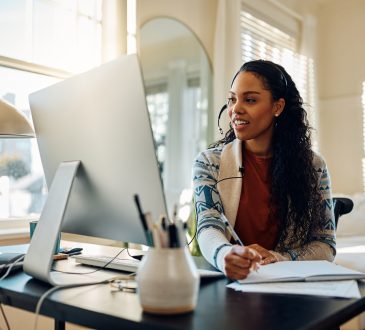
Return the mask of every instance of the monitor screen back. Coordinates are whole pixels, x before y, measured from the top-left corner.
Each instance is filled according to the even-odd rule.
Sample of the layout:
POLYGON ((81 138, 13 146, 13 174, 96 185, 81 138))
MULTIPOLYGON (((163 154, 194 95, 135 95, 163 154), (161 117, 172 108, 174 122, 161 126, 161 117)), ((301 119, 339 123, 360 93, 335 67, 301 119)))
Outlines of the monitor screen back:
POLYGON ((81 160, 81 164, 74 182, 62 225, 62 231, 78 234, 106 238, 120 241, 145 244, 146 240, 134 201, 133 195, 138 193, 144 212, 151 212, 153 218, 156 222, 160 215, 167 215, 163 188, 155 152, 153 137, 146 102, 140 66, 136 55, 128 55, 119 58, 90 71, 73 77, 30 95, 29 100, 41 158, 48 188, 59 165, 63 161, 81 160))

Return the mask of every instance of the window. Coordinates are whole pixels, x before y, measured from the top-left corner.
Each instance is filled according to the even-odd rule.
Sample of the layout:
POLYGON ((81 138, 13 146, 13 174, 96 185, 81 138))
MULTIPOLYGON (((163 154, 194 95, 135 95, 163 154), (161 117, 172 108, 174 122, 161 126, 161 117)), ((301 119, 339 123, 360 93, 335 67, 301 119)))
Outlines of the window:
MULTIPOLYGON (((15 218, 35 215, 39 214, 42 209, 46 194, 43 173, 36 141, 35 139, 0 139, 0 185, 1 189, 0 200, 0 218, 15 218)), ((24 71, 2 67, 0 67, 0 97, 12 104, 26 115, 30 120, 31 117, 28 100, 28 95, 32 92, 58 81, 56 78, 24 71)))
MULTIPOLYGON (((181 117, 183 127, 190 127, 189 136, 192 140, 187 143, 189 149, 192 150, 192 156, 196 155, 199 151, 205 149, 208 143, 207 139, 208 129, 208 115, 206 105, 202 105, 202 92, 199 77, 187 78, 187 84, 184 96, 185 112, 190 110, 189 115, 181 117)), ((163 178, 166 158, 166 139, 169 114, 169 100, 168 87, 167 83, 157 83, 146 87, 146 92, 147 102, 156 148, 156 152, 162 176, 163 178)), ((191 164, 191 157, 189 157, 186 165, 188 169, 191 164)))
POLYGON ((165 158, 166 156, 166 146, 165 146, 167 126, 168 116, 168 101, 167 84, 159 84, 152 87, 146 88, 146 92, 147 104, 150 116, 151 124, 153 132, 155 142, 156 152, 159 164, 161 175, 163 174, 165 158))
MULTIPOLYGON (((298 53, 300 37, 300 21, 288 15, 288 19, 285 19, 286 25, 282 22, 278 22, 272 19, 268 19, 261 13, 243 3, 242 4, 240 16, 241 22, 241 55, 243 62, 258 59, 270 60, 283 66, 292 77, 303 99, 308 115, 309 121, 312 127, 317 128, 316 103, 314 83, 314 64, 312 59, 298 53)), ((317 138, 314 135, 313 142, 314 149, 318 148, 317 138)))
POLYGON ((73 72, 79 72, 84 71, 100 63, 101 57, 101 0, 32 0, 15 0, 11 1, 1 1, 0 6, 0 55, 20 60, 73 72))
POLYGON ((267 23, 266 22, 255 17, 243 9, 241 12, 241 29, 242 57, 244 61, 261 58, 269 58, 275 61, 281 61, 285 55, 295 52, 297 48, 297 42, 296 38, 267 23))
MULTIPOLYGON (((28 99, 28 94, 59 81, 73 73, 84 71, 100 64, 101 60, 101 0, 13 0, 0 2, 0 97, 11 103, 31 120, 28 99)), ((0 139, 0 219, 37 217, 42 209, 46 195, 43 172, 36 141, 35 139, 0 139)))
POLYGON ((206 102, 208 101, 203 96, 203 86, 199 78, 193 78, 188 80, 187 93, 187 108, 192 109, 196 109, 196 111, 192 111, 190 115, 193 119, 186 124, 191 126, 191 123, 194 123, 194 140, 192 141, 196 148, 194 152, 196 154, 200 151, 205 149, 208 145, 209 134, 208 129, 208 111, 206 102))
POLYGON ((211 81, 211 68, 208 56, 196 36, 184 24, 169 18, 157 18, 149 21, 142 26, 140 33, 140 56, 150 115, 164 187, 167 207, 171 214, 174 207, 179 200, 182 191, 191 187, 191 170, 195 156, 213 140, 213 111, 211 111, 212 88, 211 81))

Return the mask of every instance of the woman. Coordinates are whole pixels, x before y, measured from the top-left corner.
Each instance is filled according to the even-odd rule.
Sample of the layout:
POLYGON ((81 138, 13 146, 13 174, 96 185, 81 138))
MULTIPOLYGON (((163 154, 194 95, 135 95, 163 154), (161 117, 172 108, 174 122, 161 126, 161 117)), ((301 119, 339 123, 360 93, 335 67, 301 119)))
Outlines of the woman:
POLYGON ((204 256, 211 264, 225 273, 230 279, 244 279, 257 265, 289 260, 333 260, 335 253, 335 241, 334 220, 330 181, 325 162, 320 156, 311 150, 310 131, 301 97, 292 79, 282 66, 269 61, 259 60, 245 63, 234 77, 229 94, 227 103, 222 109, 220 115, 226 108, 230 119, 230 128, 223 138, 198 156, 194 164, 194 189, 198 225, 197 234, 199 245, 204 256), (225 216, 245 246, 234 245, 224 223, 225 216))

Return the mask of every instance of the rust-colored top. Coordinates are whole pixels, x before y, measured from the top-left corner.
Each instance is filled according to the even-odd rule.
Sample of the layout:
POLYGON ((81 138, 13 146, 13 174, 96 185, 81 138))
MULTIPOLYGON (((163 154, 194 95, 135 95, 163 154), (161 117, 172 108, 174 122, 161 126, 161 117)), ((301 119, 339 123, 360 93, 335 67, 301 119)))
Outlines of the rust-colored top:
POLYGON ((278 221, 274 207, 271 215, 270 212, 270 187, 269 168, 271 161, 271 157, 259 157, 244 149, 243 162, 245 168, 240 199, 235 226, 235 231, 242 241, 244 245, 258 244, 269 250, 274 249, 278 241, 278 221))

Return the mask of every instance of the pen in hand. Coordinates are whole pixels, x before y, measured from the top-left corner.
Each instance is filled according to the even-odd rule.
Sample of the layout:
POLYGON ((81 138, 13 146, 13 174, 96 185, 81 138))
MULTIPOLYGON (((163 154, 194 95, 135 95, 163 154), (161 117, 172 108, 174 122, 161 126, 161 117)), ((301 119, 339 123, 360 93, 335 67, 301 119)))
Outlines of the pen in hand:
MULTIPOLYGON (((244 246, 244 245, 231 225, 226 217, 222 212, 221 215, 221 216, 225 225, 233 240, 237 245, 244 246)), ((253 270, 257 272, 260 266, 258 262, 252 262, 252 259, 251 261, 251 265, 250 270, 253 270)))
POLYGON ((223 219, 223 221, 228 231, 232 237, 235 243, 239 245, 244 246, 242 242, 236 233, 231 225, 228 220, 223 213, 221 215, 223 219))

